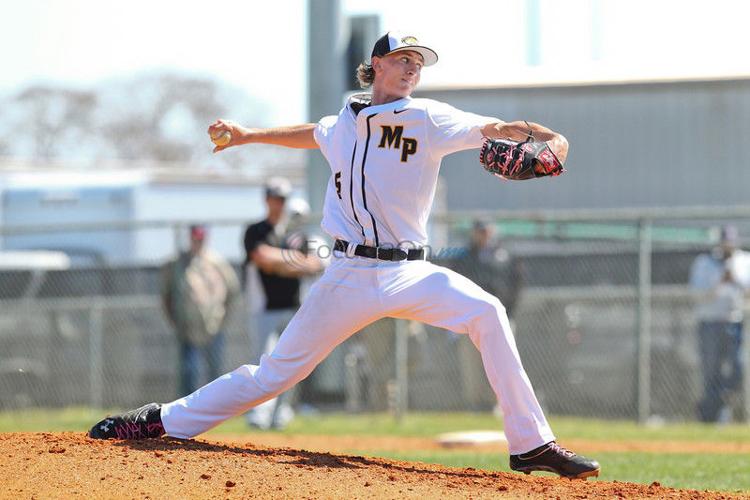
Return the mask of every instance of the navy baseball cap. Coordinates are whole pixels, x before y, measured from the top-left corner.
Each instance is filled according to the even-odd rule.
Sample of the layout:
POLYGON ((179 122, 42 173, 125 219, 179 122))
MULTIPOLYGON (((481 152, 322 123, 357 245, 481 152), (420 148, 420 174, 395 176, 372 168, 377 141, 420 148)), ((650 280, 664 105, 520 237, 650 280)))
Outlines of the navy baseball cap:
POLYGON ((420 44, 417 38, 413 36, 391 31, 379 38, 375 44, 372 52, 371 57, 382 57, 390 53, 401 51, 410 50, 417 52, 423 57, 425 67, 435 64, 438 60, 438 54, 432 49, 420 44))

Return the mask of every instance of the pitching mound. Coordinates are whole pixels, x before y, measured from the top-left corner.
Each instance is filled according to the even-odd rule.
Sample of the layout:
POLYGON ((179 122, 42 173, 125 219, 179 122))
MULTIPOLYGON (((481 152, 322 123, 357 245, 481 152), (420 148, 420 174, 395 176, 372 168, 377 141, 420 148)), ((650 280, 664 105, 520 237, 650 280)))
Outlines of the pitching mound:
POLYGON ((82 433, 0 433, 0 497, 17 499, 34 498, 314 498, 476 498, 687 498, 732 498, 732 495, 665 488, 655 483, 650 486, 619 482, 579 481, 456 468, 285 448, 270 448, 248 444, 214 443, 206 441, 167 439, 128 442, 91 440, 82 433))

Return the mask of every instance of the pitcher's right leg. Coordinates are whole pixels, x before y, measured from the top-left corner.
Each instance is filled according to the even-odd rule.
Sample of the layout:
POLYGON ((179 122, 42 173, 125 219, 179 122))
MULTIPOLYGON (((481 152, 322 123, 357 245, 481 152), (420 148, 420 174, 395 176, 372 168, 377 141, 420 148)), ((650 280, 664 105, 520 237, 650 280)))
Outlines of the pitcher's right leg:
POLYGON ((374 303, 371 296, 375 290, 337 286, 333 284, 319 282, 311 290, 310 294, 281 336, 273 352, 262 356, 259 366, 244 365, 201 388, 187 396, 162 407, 161 415, 166 433, 171 436, 181 438, 190 438, 206 431, 233 416, 246 412, 251 408, 275 397, 309 375, 316 365, 344 340, 357 331, 378 318, 378 312, 362 306, 374 303))
POLYGON ((93 427, 90 433, 91 437, 106 439, 118 438, 135 439, 160 436, 165 433, 173 437, 188 438, 198 435, 226 420, 276 396, 307 376, 338 344, 368 324, 382 317, 382 308, 372 264, 362 260, 348 259, 338 256, 331 264, 322 277, 311 289, 308 297, 283 333, 273 352, 263 356, 258 366, 245 365, 217 379, 187 396, 162 406, 154 404, 102 420, 93 427))

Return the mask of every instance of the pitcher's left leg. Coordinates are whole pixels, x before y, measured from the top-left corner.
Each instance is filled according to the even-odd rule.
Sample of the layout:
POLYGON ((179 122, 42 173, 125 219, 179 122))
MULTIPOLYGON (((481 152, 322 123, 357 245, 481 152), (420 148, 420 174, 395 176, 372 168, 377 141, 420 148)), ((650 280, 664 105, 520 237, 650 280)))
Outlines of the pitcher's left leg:
POLYGON ((450 270, 425 262, 414 262, 400 267, 402 273, 387 283, 384 292, 386 302, 396 317, 416 320, 459 333, 468 334, 480 352, 485 371, 491 386, 497 397, 504 416, 504 426, 511 453, 523 453, 555 439, 536 397, 528 377, 522 365, 505 309, 498 299, 483 290, 470 280, 450 270))
POLYGON ((382 273, 383 300, 391 310, 390 315, 401 318, 413 319, 460 333, 467 333, 480 351, 486 373, 504 414, 504 427, 509 446, 511 469, 529 474, 533 471, 550 471, 569 478, 583 478, 599 475, 599 463, 569 451, 555 443, 554 436, 538 402, 520 359, 505 310, 500 301, 466 278, 450 270, 424 262, 394 268, 390 273, 382 273))

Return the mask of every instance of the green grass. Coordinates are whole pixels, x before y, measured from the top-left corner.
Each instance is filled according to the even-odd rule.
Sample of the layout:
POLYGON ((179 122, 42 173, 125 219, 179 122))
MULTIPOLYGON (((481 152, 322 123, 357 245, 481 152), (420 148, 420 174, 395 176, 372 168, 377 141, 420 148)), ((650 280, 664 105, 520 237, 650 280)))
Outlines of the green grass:
MULTIPOLYGON (((750 456, 742 454, 607 452, 595 454, 603 466, 601 479, 638 482, 648 484, 656 480, 664 486, 684 488, 750 492, 750 456)), ((316 416, 308 415, 298 417, 282 434, 297 435, 369 435, 432 437, 445 431, 501 429, 501 422, 490 414, 452 413, 415 413, 407 415, 400 423, 388 414, 365 414, 357 415, 334 413, 316 416)), ((693 423, 670 424, 661 426, 640 426, 632 422, 558 417, 551 419, 552 427, 563 444, 566 439, 584 439, 594 441, 671 441, 692 442, 697 441, 750 443, 750 425, 715 426, 693 423)), ((84 431, 107 413, 83 408, 69 408, 60 410, 36 410, 0 413, 0 432, 84 431)), ((380 456, 409 461, 421 461, 459 467, 470 467, 493 470, 507 470, 507 457, 496 453, 448 450, 444 451, 408 451, 396 453, 374 449, 351 449, 349 453, 380 456)), ((243 419, 235 417, 208 433, 213 435, 247 433, 248 429, 243 419)))
POLYGON ((565 417, 551 419, 552 426, 556 434, 561 438, 566 437, 599 441, 626 441, 630 440, 665 441, 701 441, 750 443, 750 426, 738 424, 721 426, 698 423, 673 423, 661 425, 639 425, 631 421, 614 421, 565 417))
POLYGON ((98 420, 104 416, 101 411, 95 411, 85 408, 71 407, 63 409, 36 409, 20 411, 12 411, 0 412, 0 432, 48 432, 71 431, 82 431, 87 430, 98 420))

